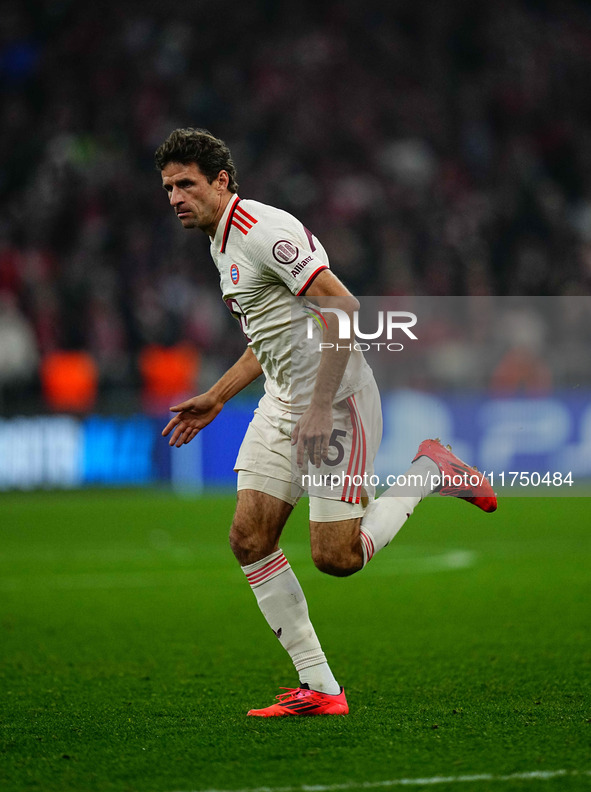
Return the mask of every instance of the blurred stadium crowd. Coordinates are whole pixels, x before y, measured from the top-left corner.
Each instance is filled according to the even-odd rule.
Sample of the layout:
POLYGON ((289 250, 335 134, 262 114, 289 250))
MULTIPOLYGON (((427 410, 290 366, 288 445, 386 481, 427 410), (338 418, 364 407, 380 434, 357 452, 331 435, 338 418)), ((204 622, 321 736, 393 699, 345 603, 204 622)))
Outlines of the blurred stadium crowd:
POLYGON ((562 0, 475 3, 404 0, 315 2, 195 0, 183 4, 5 0, 0 22, 0 80, 2 87, 0 152, 0 412, 20 410, 41 393, 39 366, 60 351, 82 353, 96 366, 100 405, 133 410, 157 351, 174 348, 205 384, 242 351, 243 342, 220 298, 217 276, 203 234, 183 232, 168 205, 153 164, 153 151, 175 126, 206 127, 230 144, 239 171, 240 195, 276 205, 296 214, 323 241, 336 272, 357 295, 588 295, 591 284, 591 14, 587 3, 562 0), (200 352, 199 363, 183 345, 200 352))

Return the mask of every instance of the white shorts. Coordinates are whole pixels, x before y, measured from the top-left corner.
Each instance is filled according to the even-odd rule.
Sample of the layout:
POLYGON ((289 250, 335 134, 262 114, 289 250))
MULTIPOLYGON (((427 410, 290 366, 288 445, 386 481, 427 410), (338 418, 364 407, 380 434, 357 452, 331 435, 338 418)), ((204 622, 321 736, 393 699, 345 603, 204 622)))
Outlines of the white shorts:
POLYGON ((310 518, 319 522, 349 519, 363 515, 368 502, 375 494, 374 460, 381 440, 382 430, 381 404, 377 386, 373 380, 360 391, 333 407, 333 427, 327 460, 318 469, 308 464, 303 470, 298 468, 296 462, 296 447, 291 444, 292 431, 301 415, 285 409, 267 394, 262 398, 245 435, 234 468, 238 473, 238 489, 254 489, 265 492, 294 505, 306 491, 310 496, 310 518))

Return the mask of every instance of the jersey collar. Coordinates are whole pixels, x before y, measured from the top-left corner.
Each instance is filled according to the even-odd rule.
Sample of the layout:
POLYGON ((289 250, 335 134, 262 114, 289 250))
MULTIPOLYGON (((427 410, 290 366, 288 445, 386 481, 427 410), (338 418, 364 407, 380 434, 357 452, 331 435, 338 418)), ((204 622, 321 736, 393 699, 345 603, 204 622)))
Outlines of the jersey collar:
POLYGON ((219 249, 220 253, 224 253, 226 248, 228 238, 230 231, 232 220, 235 210, 240 200, 239 196, 235 195, 228 203, 216 230, 216 233, 213 240, 213 245, 219 249))

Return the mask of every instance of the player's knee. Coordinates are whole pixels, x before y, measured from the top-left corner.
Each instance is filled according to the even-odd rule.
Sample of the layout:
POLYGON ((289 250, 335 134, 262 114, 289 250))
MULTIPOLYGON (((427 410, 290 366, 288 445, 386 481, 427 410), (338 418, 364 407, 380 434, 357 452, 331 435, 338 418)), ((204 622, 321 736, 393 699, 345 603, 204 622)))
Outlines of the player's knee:
POLYGON ((335 553, 321 549, 315 549, 312 555, 315 566, 322 572, 329 575, 339 577, 346 577, 355 573, 361 569, 363 565, 362 558, 358 558, 352 554, 344 553, 335 553))
POLYGON ((269 537, 262 536, 255 531, 249 526, 235 519, 232 524, 230 531, 229 540, 232 551, 242 567, 260 560, 273 552, 275 548, 274 543, 269 537))

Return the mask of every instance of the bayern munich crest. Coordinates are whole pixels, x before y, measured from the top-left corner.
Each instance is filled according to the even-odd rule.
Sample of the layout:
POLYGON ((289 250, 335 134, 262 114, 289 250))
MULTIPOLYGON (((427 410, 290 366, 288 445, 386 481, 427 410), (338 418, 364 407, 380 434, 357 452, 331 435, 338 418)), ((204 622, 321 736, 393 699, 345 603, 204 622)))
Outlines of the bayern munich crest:
POLYGON ((239 275, 239 270, 236 264, 232 264, 230 270, 230 276, 233 283, 233 284, 237 284, 239 280, 240 274, 239 275))
POLYGON ((298 256, 299 251, 297 246, 287 240, 278 240, 273 247, 273 256, 280 264, 290 264, 294 262, 298 256))

